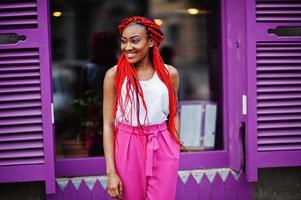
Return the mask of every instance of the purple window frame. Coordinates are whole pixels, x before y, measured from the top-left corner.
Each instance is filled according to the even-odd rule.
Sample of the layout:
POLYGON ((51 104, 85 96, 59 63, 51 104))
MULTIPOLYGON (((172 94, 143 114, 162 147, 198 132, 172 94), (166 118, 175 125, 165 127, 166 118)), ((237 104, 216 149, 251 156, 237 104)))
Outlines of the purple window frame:
MULTIPOLYGON (((242 121, 241 108, 241 101, 240 94, 244 88, 244 84, 241 84, 238 91, 237 91, 231 87, 237 85, 237 80, 231 79, 231 69, 228 67, 236 64, 235 58, 228 59, 228 53, 235 51, 236 37, 239 36, 243 44, 245 39, 243 23, 244 23, 244 14, 243 10, 240 10, 241 17, 236 17, 232 14, 238 11, 232 5, 235 3, 239 8, 244 7, 245 2, 240 0, 220 0, 221 6, 220 8, 221 16, 222 65, 223 83, 223 127, 223 143, 224 149, 222 150, 181 153, 180 156, 179 170, 187 170, 203 168, 209 168, 230 167, 235 170, 240 171, 242 164, 242 146, 239 134, 239 129, 242 121), (238 23, 242 26, 234 26, 230 24, 228 18, 234 20, 233 24, 238 23), (229 137, 233 137, 236 139, 232 141, 229 146, 229 137), (230 98, 229 94, 235 94, 230 98), (230 109, 234 109, 233 112, 229 112, 230 109), (234 117, 235 120, 229 120, 234 117), (230 41, 233 45, 229 45, 230 41)), ((69 158, 57 160, 55 165, 56 171, 56 177, 77 176, 102 175, 106 173, 105 166, 105 157, 86 157, 84 158, 69 158)), ((244 69, 242 68, 236 72, 236 78, 240 78, 240 82, 243 82, 243 76, 239 73, 244 73, 244 69)), ((239 48, 238 51, 242 56, 243 48, 239 48)), ((244 60, 243 58, 239 64, 244 64, 244 60)))

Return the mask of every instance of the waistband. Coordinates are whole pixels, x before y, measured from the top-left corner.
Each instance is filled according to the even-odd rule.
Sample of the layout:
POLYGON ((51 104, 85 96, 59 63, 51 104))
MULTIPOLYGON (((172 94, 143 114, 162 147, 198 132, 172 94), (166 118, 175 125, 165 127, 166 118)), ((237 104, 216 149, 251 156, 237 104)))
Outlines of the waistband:
POLYGON ((165 121, 160 124, 149 125, 143 126, 133 126, 123 123, 118 123, 117 128, 119 130, 121 130, 129 133, 140 134, 146 134, 151 133, 157 130, 162 131, 164 131, 168 129, 166 121, 165 121))

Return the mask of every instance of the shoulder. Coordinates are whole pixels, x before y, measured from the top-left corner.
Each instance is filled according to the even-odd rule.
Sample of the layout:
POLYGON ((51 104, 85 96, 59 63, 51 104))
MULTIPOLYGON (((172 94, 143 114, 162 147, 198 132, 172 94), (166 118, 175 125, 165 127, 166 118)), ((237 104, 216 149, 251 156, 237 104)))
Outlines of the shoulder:
POLYGON ((166 65, 168 68, 169 75, 172 82, 173 86, 175 89, 177 91, 179 87, 179 77, 178 70, 174 67, 171 65, 166 65))
POLYGON ((114 78, 116 69, 116 65, 112 67, 107 70, 105 76, 108 78, 114 78))
POLYGON ((116 70, 116 66, 114 66, 110 68, 106 71, 105 76, 105 82, 109 82, 114 83, 115 72, 116 70))
POLYGON ((168 65, 166 64, 169 74, 172 80, 173 79, 178 79, 179 75, 178 70, 174 67, 172 65, 168 65))

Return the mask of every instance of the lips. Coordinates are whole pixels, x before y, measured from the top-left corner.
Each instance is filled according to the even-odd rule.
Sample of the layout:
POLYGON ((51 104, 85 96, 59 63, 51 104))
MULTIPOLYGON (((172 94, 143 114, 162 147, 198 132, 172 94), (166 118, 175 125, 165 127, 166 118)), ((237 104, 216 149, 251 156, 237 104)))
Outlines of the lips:
POLYGON ((131 53, 133 52, 129 53, 125 53, 126 57, 129 59, 134 58, 136 54, 137 53, 131 53))

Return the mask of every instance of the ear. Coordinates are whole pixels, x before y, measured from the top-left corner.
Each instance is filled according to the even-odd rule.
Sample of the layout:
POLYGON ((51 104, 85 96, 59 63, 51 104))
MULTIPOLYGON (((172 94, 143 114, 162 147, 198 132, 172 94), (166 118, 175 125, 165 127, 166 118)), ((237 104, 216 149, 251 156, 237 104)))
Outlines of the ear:
POLYGON ((154 41, 151 39, 150 38, 149 45, 151 47, 155 46, 154 45, 154 41))

